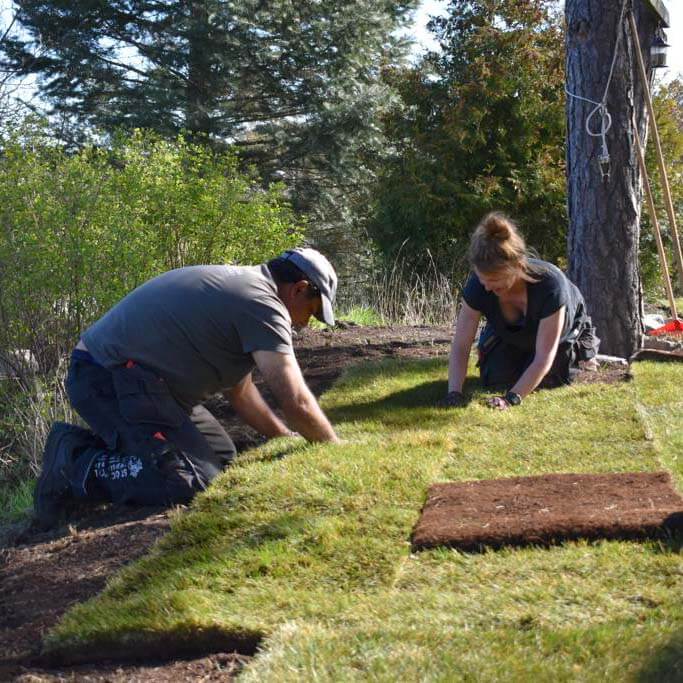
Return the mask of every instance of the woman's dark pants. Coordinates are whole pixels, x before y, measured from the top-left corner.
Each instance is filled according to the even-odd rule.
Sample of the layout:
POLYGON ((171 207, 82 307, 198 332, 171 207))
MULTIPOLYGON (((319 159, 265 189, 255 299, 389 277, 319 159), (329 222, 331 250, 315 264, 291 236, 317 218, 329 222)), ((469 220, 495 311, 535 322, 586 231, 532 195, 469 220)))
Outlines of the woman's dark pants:
POLYGON ((74 353, 66 382, 66 389, 72 406, 101 440, 101 448, 89 447, 74 455, 74 468, 70 479, 73 493, 79 498, 146 505, 165 505, 188 502, 198 490, 203 490, 214 477, 231 462, 235 455, 235 447, 227 433, 206 408, 198 405, 189 413, 182 408, 169 392, 164 381, 151 371, 132 362, 112 369, 103 367, 74 353))
MULTIPOLYGON (((486 325, 482 331, 478 344, 480 374, 483 385, 487 387, 497 387, 510 389, 519 379, 534 359, 534 353, 522 350, 496 336, 491 326, 486 325)), ((540 388, 553 388, 571 383, 578 370, 577 358, 574 344, 568 343, 560 343, 552 367, 540 383, 540 388)))

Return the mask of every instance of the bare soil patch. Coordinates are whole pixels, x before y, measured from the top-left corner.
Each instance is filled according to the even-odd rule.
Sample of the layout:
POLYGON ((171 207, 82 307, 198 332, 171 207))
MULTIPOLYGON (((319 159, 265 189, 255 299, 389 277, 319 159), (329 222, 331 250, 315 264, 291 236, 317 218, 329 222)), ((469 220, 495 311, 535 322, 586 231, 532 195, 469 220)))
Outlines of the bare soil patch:
POLYGON ((164 660, 141 663, 123 663, 119 661, 105 661, 87 665, 82 665, 59 669, 44 669, 34 666, 18 664, 8 665, 0 671, 3 680, 13 680, 17 683, 24 683, 78 681, 82 683, 145 683, 149 681, 169 683, 175 683, 179 681, 224 681, 234 679, 249 658, 235 653, 218 653, 190 660, 176 659, 169 662, 164 660))
POLYGON ((476 551, 508 545, 544 545, 578 539, 635 539, 665 537, 683 529, 683 498, 674 490, 669 472, 649 473, 589 474, 561 474, 439 484, 430 487, 427 501, 412 535, 412 548, 416 550, 445 546, 467 551, 476 551))
MULTIPOLYGON (((170 653, 167 660, 131 663, 112 662, 48 669, 38 661, 42 637, 73 604, 84 601, 101 591, 109 577, 122 566, 144 554, 169 528, 169 512, 156 509, 108 508, 75 511, 69 520, 70 526, 40 534, 24 525, 0 530, 0 680, 37 681, 77 680, 99 682, 140 681, 227 680, 249 659, 235 653, 223 652, 183 659, 170 653)), ((295 341, 297 356, 308 384, 317 396, 326 390, 346 367, 366 361, 387 358, 423 358, 447 355, 452 333, 451 327, 395 327, 375 328, 346 325, 332 331, 305 330, 295 341)), ((241 423, 226 402, 215 398, 206 405, 221 421, 241 451, 262 443, 262 437, 241 423)), ((598 372, 582 372, 577 381, 618 382, 628 378, 628 369, 617 366, 603 366, 598 372)))
POLYGON ((683 362, 683 348, 670 350, 645 348, 636 352, 631 358, 631 362, 644 361, 671 362, 683 362))

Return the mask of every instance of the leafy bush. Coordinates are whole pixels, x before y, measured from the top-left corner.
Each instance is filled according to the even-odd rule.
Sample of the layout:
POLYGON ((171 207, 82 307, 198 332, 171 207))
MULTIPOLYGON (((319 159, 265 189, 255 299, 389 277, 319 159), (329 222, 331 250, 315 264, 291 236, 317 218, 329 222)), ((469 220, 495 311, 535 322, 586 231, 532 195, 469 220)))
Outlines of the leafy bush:
POLYGON ((300 241, 302 235, 278 185, 264 191, 252 176, 239 172, 235 155, 215 152, 181 139, 171 143, 140 132, 117 138, 109 149, 90 147, 71 155, 34 132, 27 137, 16 136, 5 145, 0 162, 0 296, 0 350, 30 349, 43 370, 55 366, 62 352, 74 344, 82 330, 129 291, 159 272, 185 265, 216 262, 257 263, 300 241))
POLYGON ((472 230, 487 212, 501 209, 519 221, 528 243, 544 258, 560 263, 566 251, 565 110, 562 22, 555 3, 548 0, 509 2, 454 0, 449 4, 448 16, 434 18, 430 25, 440 46, 440 54, 430 54, 414 69, 387 68, 384 76, 401 94, 404 104, 383 122, 394 151, 376 186, 374 212, 367 229, 390 265, 399 252, 416 270, 425 267, 424 255, 429 251, 439 270, 463 276, 467 269, 464 257, 472 230))
POLYGON ((256 264, 301 241, 302 234, 279 186, 263 190, 254 176, 239 171, 235 155, 216 152, 180 139, 171 143, 140 132, 116 138, 108 149, 92 147, 70 154, 35 130, 22 130, 4 144, 0 158, 0 337, 0 359, 10 359, 15 380, 0 381, 0 481, 14 485, 38 469, 45 436, 53 419, 74 419, 61 389, 64 356, 76 343, 82 330, 136 286, 165 270, 190 264, 232 262, 256 264))

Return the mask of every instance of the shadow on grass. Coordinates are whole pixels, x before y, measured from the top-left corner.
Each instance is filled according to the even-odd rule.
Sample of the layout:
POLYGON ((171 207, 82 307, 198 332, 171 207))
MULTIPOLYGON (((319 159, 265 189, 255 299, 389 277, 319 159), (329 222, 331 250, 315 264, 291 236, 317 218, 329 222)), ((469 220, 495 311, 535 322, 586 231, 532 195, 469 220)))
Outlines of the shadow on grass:
POLYGON ((664 521, 662 525, 664 538, 660 539, 654 547, 654 552, 662 554, 671 554, 669 553, 680 554, 683 549, 683 511, 670 514, 664 521))
MULTIPOLYGON (((442 408, 437 406, 438 401, 446 395, 448 386, 447 379, 426 382, 395 392, 376 400, 338 405, 325 410, 332 422, 378 421, 396 428, 413 429, 420 427, 432 426, 449 422, 462 413, 463 408, 442 408), (420 413, 407 417, 405 411, 412 409, 420 413)), ((468 404, 477 398, 473 394, 481 388, 479 381, 468 378, 463 389, 468 404)))
MULTIPOLYGON (((239 551, 259 548, 266 545, 301 536, 310 524, 310 512, 282 512, 260 522, 249 524, 249 512, 236 512, 226 514, 222 507, 210 503, 194 511, 189 516, 178 521, 175 526, 176 533, 163 539, 164 551, 167 555, 174 553, 181 554, 167 567, 172 575, 178 565, 194 562, 194 556, 203 558, 203 546, 210 544, 213 553, 224 553, 228 556, 233 556, 239 551)), ((160 568, 156 568, 154 579, 164 581, 163 577, 164 571, 160 568)), ((140 581, 148 575, 147 570, 143 568, 140 581)))
POLYGON ((266 452, 250 453, 244 456, 242 462, 250 462, 265 463, 279 461, 300 452, 304 449, 306 444, 301 444, 301 439, 297 439, 296 441, 284 444, 276 449, 266 452))
POLYGON ((207 656, 208 654, 222 652, 234 652, 249 656, 254 656, 265 634, 259 631, 245 628, 239 631, 232 631, 213 626, 198 628, 181 626, 164 633, 149 633, 131 632, 129 638, 116 637, 111 639, 104 637, 93 643, 84 646, 78 643, 59 648, 47 649, 33 660, 34 664, 51 667, 78 664, 116 661, 122 664, 127 664, 152 661, 159 663, 207 656))
POLYGON ((671 640, 660 650, 654 654, 636 676, 635 680, 639 683, 658 683, 679 681, 683 681, 683 629, 673 636, 671 640))

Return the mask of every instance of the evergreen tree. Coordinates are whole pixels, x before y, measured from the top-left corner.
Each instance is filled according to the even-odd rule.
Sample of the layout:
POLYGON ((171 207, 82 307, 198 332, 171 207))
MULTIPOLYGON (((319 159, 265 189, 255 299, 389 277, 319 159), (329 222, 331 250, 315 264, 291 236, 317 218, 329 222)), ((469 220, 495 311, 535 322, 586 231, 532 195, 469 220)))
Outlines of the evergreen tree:
POLYGON ((5 66, 26 74, 39 74, 42 94, 54 107, 53 111, 76 116, 79 121, 107 130, 120 125, 152 129, 174 137, 181 131, 227 139, 259 123, 307 116, 320 111, 333 93, 348 97, 356 84, 372 82, 389 35, 413 2, 371 2, 367 0, 304 2, 286 0, 81 0, 18 0, 17 16, 25 37, 14 35, 4 42, 5 66))
POLYGON ((16 0, 22 32, 0 46, 5 68, 37 76, 42 96, 52 106, 52 113, 74 122, 78 133, 88 129, 147 128, 173 139, 182 130, 192 139, 209 141, 215 145, 237 145, 243 161, 256 165, 265 181, 285 180, 296 208, 312 214, 311 226, 321 235, 326 230, 336 236, 348 232, 353 222, 353 207, 367 203, 366 192, 384 142, 375 122, 392 97, 380 78, 381 66, 398 60, 405 46, 392 35, 404 24, 418 0, 32 0, 16 0))
POLYGON ((391 70, 386 78, 401 91, 409 115, 399 110, 387 120, 387 134, 394 144, 395 155, 380 183, 375 216, 369 229, 390 260, 400 251, 408 260, 419 261, 428 253, 443 270, 463 273, 466 245, 474 225, 490 210, 504 210, 520 221, 529 242, 544 256, 559 261, 565 252, 565 227, 563 36, 554 1, 541 0, 451 0, 447 16, 434 19, 430 26, 440 42, 441 53, 429 55, 415 70, 391 70))

